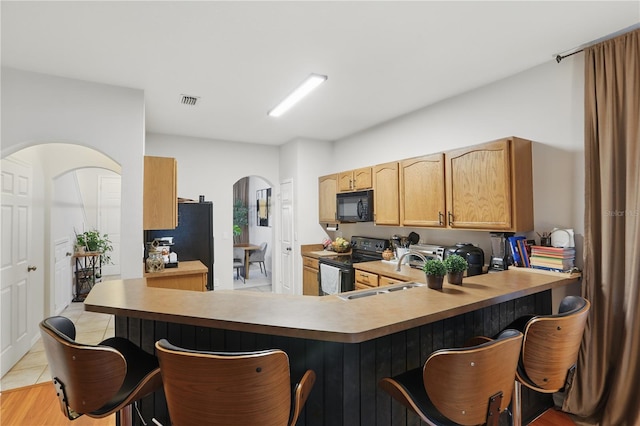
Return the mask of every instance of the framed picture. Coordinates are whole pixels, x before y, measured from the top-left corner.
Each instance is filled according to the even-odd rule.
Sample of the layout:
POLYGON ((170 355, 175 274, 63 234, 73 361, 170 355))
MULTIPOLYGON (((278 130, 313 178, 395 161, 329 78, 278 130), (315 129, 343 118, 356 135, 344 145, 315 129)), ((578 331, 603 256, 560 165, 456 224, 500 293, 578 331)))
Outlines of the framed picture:
POLYGON ((271 187, 266 189, 256 191, 256 196, 257 200, 256 204, 257 208, 257 226, 270 226, 270 209, 271 187))

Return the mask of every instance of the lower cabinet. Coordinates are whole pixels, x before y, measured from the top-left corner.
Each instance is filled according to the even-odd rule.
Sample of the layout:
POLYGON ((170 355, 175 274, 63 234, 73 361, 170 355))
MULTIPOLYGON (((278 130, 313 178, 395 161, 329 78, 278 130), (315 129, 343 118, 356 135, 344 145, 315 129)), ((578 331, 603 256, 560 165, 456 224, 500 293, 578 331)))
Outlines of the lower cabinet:
POLYGON ((201 261, 182 261, 177 268, 166 268, 160 272, 143 273, 147 282, 147 286, 152 287, 177 289, 181 290, 202 291, 207 291, 208 268, 201 261))
POLYGON ((372 287, 378 287, 379 283, 379 276, 376 274, 359 270, 355 270, 355 289, 357 290, 364 289, 368 289, 372 287))
POLYGON ((408 282, 406 281, 394 278, 384 276, 380 276, 379 281, 379 286, 385 286, 399 283, 408 282))
POLYGON ((318 279, 319 267, 319 263, 318 259, 306 256, 303 256, 303 295, 310 295, 319 296, 319 284, 318 279))

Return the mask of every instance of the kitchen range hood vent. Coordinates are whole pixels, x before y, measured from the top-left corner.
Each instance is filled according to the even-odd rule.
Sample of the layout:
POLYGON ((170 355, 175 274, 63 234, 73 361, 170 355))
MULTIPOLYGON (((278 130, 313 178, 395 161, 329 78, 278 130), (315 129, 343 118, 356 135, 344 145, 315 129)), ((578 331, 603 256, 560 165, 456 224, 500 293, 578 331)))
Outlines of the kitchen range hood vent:
POLYGON ((192 106, 196 106, 197 102, 199 101, 199 97, 195 96, 186 95, 182 94, 180 103, 186 105, 192 106))

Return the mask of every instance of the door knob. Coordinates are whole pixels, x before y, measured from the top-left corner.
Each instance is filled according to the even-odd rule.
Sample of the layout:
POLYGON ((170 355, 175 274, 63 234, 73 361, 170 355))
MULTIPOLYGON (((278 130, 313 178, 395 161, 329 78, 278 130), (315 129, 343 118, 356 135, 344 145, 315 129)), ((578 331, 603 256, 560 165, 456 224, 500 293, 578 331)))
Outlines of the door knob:
POLYGON ((34 271, 38 268, 35 266, 29 265, 27 269, 28 272, 34 271))

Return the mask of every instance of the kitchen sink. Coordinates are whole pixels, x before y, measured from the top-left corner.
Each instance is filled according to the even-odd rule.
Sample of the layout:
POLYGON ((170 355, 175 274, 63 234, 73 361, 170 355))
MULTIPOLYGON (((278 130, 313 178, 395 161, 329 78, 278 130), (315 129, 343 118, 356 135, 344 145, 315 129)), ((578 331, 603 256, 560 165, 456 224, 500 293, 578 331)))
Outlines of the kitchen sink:
POLYGON ((337 296, 345 300, 351 300, 363 298, 376 295, 385 294, 393 292, 406 290, 417 287, 422 287, 427 285, 423 283, 418 283, 412 282, 408 283, 402 283, 369 290, 364 290, 356 292, 351 292, 347 294, 337 296))

